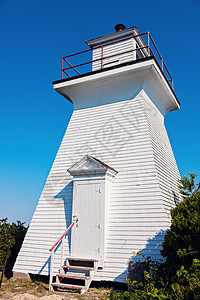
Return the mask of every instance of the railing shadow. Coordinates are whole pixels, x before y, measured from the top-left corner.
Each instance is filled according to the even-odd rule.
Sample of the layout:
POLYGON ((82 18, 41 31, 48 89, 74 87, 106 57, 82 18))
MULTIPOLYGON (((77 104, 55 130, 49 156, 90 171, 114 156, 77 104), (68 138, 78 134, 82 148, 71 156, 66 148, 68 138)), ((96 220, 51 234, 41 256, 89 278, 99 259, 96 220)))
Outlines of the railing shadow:
POLYGON ((46 266, 48 267, 48 275, 50 272, 50 256, 49 256, 45 263, 39 271, 38 274, 40 275, 42 273, 46 266))
MULTIPOLYGON (((61 235, 70 225, 72 221, 72 211, 73 191, 73 183, 72 181, 62 189, 58 194, 54 196, 54 199, 61 199, 63 202, 64 206, 65 218, 66 226, 67 227, 63 228, 63 232, 55 239, 55 244, 61 235)), ((50 260, 51 256, 50 254, 48 258, 46 261, 39 271, 38 274, 41 274, 47 265, 48 269, 48 275, 50 272, 50 260)), ((63 238, 68 240, 69 254, 71 250, 71 231, 69 231, 65 237, 63 238)), ((61 240, 56 247, 55 250, 55 255, 56 253, 60 247, 61 243, 61 240)))

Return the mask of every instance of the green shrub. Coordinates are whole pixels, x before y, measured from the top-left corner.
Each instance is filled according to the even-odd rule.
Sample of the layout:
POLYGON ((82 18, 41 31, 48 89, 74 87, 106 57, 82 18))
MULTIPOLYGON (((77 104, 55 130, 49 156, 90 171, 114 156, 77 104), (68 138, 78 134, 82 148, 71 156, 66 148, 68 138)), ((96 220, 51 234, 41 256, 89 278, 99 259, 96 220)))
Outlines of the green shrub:
POLYGON ((6 256, 8 249, 9 243, 11 240, 11 245, 9 253, 9 255, 6 267, 6 274, 9 278, 12 274, 12 269, 21 246, 26 233, 27 229, 22 222, 18 221, 15 223, 10 224, 7 222, 7 218, 5 218, 0 220, 0 265, 1 269, 3 267, 6 256))
POLYGON ((129 291, 112 293, 107 297, 111 299, 149 300, 153 299, 188 300, 200 300, 200 183, 196 184, 194 180, 196 175, 192 173, 189 173, 189 179, 185 176, 180 181, 180 190, 185 199, 180 203, 171 211, 172 221, 170 229, 167 232, 165 236, 161 253, 165 260, 164 262, 160 262, 152 261, 150 257, 147 258, 152 278, 150 278, 150 274, 145 271, 145 282, 144 283, 133 282, 127 281, 127 285, 132 288, 129 291))
POLYGON ((197 176, 190 172, 190 176, 189 180, 185 175, 181 181, 181 189, 182 193, 188 195, 182 202, 178 204, 175 208, 171 210, 171 214, 172 218, 171 227, 166 234, 164 239, 163 248, 161 251, 162 256, 166 258, 165 266, 168 271, 168 277, 172 277, 176 275, 176 271, 183 265, 186 270, 189 270, 195 258, 200 259, 200 189, 199 191, 200 183, 196 186, 193 179, 197 176))

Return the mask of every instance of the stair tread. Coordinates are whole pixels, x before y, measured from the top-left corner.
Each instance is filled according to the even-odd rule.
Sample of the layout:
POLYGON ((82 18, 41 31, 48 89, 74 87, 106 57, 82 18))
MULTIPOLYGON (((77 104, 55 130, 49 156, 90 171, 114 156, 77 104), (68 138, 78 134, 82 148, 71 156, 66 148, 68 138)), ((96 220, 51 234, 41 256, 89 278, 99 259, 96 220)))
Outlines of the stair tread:
POLYGON ((96 259, 92 259, 82 258, 78 258, 68 257, 65 259, 69 260, 80 261, 78 260, 83 261, 91 261, 95 262, 99 261, 96 259))
POLYGON ((76 266, 70 266, 64 265, 63 268, 73 269, 82 270, 95 270, 95 268, 91 267, 76 266))
POLYGON ((66 288, 79 289, 85 289, 85 286, 75 285, 76 284, 70 285, 72 284, 58 283, 52 283, 52 286, 62 287, 66 288))
POLYGON ((79 276, 74 275, 60 274, 55 275, 58 277, 68 278, 79 279, 88 279, 91 277, 85 276, 81 276, 77 275, 79 276))

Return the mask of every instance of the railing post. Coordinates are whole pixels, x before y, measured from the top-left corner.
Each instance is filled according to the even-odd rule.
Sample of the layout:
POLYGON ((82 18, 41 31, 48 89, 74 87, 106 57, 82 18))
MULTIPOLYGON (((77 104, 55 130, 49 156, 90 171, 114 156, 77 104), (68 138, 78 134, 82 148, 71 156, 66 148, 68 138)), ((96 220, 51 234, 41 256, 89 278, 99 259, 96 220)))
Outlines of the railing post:
POLYGON ((65 236, 74 225, 75 223, 75 221, 74 220, 64 233, 59 239, 53 246, 49 251, 51 252, 50 261, 50 266, 49 283, 49 290, 53 290, 52 284, 53 282, 53 275, 54 261, 54 257, 56 246, 61 242, 62 242, 61 249, 61 271, 62 269, 64 253, 64 243, 63 239, 65 236))
POLYGON ((103 44, 101 47, 101 69, 103 69, 103 44))
POLYGON ((52 285, 51 285, 53 282, 53 274, 54 260, 54 248, 51 252, 50 265, 50 270, 49 285, 49 290, 53 290, 52 285))
POLYGON ((163 71, 163 59, 161 57, 161 67, 163 71))
POLYGON ((63 79, 63 56, 62 58, 62 64, 61 75, 61 79, 63 79))
POLYGON ((64 254, 64 239, 63 237, 61 244, 61 255, 60 270, 60 274, 63 274, 63 270, 62 266, 63 268, 64 254))
POLYGON ((150 45, 149 32, 148 33, 148 54, 150 57, 150 45))

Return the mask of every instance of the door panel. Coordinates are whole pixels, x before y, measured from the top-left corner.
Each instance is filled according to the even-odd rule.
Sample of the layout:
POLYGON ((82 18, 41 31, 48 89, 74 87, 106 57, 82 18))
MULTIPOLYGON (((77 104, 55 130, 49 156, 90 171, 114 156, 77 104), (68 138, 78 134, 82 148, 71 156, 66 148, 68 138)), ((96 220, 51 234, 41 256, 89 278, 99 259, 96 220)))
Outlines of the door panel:
POLYGON ((72 231, 71 248, 71 256, 79 258, 102 258, 102 253, 104 245, 104 202, 103 195, 102 184, 97 182, 75 182, 75 193, 73 201, 73 215, 78 215, 78 220, 77 224, 73 227, 72 231))

